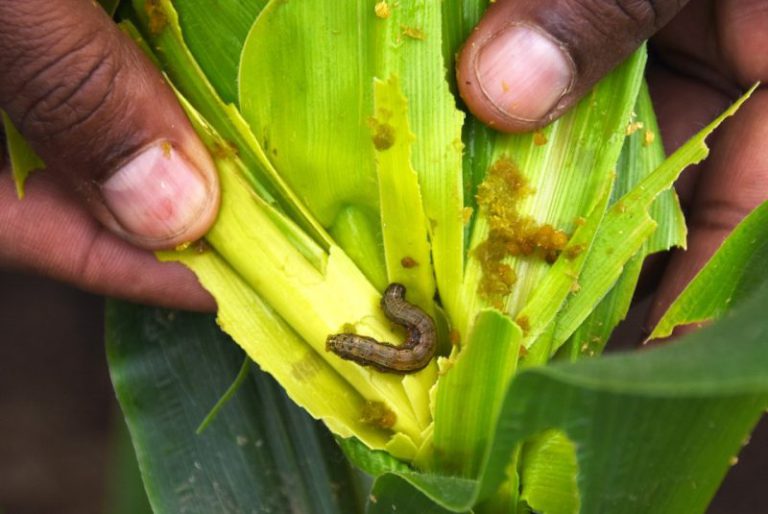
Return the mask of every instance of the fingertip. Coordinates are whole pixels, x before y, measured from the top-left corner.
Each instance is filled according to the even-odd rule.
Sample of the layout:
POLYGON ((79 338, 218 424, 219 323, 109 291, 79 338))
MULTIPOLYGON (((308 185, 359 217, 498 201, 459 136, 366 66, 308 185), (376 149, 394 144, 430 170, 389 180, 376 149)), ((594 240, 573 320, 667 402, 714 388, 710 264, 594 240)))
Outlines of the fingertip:
POLYGON ((63 0, 49 6, 54 14, 32 24, 29 13, 49 7, 40 0, 20 3, 0 3, 0 12, 5 23, 0 29, 0 75, 8 71, 0 82, 0 103, 31 145, 49 165, 49 172, 58 175, 87 205, 98 219, 117 235, 146 249, 171 248, 200 238, 214 221, 219 203, 217 174, 211 158, 186 117, 172 89, 145 55, 103 12, 80 0, 63 0))
POLYGON ((481 25, 469 39, 460 54, 457 63, 457 79, 460 93, 469 108, 481 121, 498 130, 509 132, 522 132, 536 129, 551 121, 553 112, 558 110, 560 100, 573 88, 576 67, 572 59, 562 44, 536 26, 525 23, 508 23, 500 27, 481 25))
POLYGON ((105 223, 119 235, 139 246, 149 249, 165 249, 179 246, 202 237, 215 220, 219 204, 218 180, 212 160, 205 151, 196 148, 200 143, 196 140, 187 145, 191 151, 180 148, 166 140, 161 140, 145 147, 118 166, 116 170, 101 183, 99 189, 104 206, 109 213, 105 223))
POLYGON ((178 262, 160 262, 152 253, 132 245, 97 223, 86 208, 69 192, 62 188, 56 177, 46 173, 32 174, 27 183, 27 195, 23 201, 17 201, 15 187, 7 169, 0 172, 0 268, 35 273, 68 283, 97 294, 110 296, 150 305, 205 312, 216 312, 216 301, 202 286, 193 272, 178 262), (35 225, 30 230, 30 222, 35 225))
POLYGON ((499 0, 491 4, 462 50, 458 62, 457 76, 460 93, 470 110, 481 120, 499 130, 517 132, 539 128, 565 113, 601 79, 636 50, 640 44, 668 21, 686 3, 672 0, 657 1, 607 2, 596 0, 499 0))

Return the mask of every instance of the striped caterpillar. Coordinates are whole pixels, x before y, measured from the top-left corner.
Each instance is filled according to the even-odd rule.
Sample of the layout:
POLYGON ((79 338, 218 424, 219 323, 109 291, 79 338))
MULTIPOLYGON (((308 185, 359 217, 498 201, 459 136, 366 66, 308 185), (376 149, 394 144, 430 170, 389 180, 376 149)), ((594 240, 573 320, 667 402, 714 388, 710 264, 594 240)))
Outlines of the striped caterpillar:
POLYGON ((380 342, 370 337, 346 333, 331 335, 326 339, 326 349, 345 359, 354 361, 363 366, 370 366, 382 372, 403 374, 415 372, 426 367, 436 351, 436 327, 433 319, 418 307, 405 301, 406 287, 397 283, 392 283, 386 289, 381 301, 381 307, 387 317, 393 322, 406 328, 407 334, 405 342, 399 346, 384 342, 380 342))

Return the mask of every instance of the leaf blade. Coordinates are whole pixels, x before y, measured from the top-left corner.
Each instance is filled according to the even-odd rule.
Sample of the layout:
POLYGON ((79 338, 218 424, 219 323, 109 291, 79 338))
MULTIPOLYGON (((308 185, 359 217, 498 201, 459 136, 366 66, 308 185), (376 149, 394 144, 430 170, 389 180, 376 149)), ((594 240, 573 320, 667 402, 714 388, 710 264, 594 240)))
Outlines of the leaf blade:
POLYGON ((764 202, 741 222, 728 237, 710 260, 668 309, 652 332, 650 339, 669 336, 677 325, 701 322, 722 316, 722 314, 752 293, 761 283, 760 277, 765 277, 768 270, 765 264, 768 260, 768 202, 764 202))
POLYGON ((333 441, 323 428, 290 403, 275 383, 261 372, 253 371, 248 381, 202 436, 195 435, 195 428, 240 366, 243 354, 216 328, 212 317, 112 302, 107 309, 108 332, 107 347, 111 376, 132 436, 149 498, 156 514, 203 513, 271 508, 275 512, 320 512, 331 514, 359 512, 358 498, 353 495, 339 497, 331 486, 332 480, 352 489, 354 474, 343 463, 333 441))

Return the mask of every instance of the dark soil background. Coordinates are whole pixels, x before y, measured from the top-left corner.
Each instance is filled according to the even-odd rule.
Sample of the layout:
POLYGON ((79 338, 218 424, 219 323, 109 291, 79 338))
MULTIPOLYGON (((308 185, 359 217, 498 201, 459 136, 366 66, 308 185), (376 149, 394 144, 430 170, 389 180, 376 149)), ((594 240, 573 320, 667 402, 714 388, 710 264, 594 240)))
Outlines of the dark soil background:
MULTIPOLYGON (((106 504, 107 479, 110 473, 110 450, 117 406, 108 377, 103 346, 103 299, 41 278, 0 272, 0 514, 109 514, 106 504)), ((768 422, 765 417, 736 465, 731 471, 710 509, 709 514, 753 514, 768 513, 768 422)))

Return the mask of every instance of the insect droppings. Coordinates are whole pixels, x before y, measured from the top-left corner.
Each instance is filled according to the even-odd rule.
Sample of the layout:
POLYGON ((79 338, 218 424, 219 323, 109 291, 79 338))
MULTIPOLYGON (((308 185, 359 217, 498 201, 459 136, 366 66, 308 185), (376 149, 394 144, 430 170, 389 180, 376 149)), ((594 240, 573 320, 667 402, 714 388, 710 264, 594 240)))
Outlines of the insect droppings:
POLYGON ((406 328, 407 334, 405 342, 399 346, 385 342, 380 342, 373 338, 349 333, 345 333, 330 335, 326 341, 326 350, 334 353, 344 359, 351 360, 363 366, 370 366, 382 372, 402 374, 412 373, 425 368, 434 355, 436 348, 436 327, 433 319, 421 309, 405 300, 406 287, 397 283, 392 283, 387 287, 381 301, 381 307, 388 319, 406 328))

